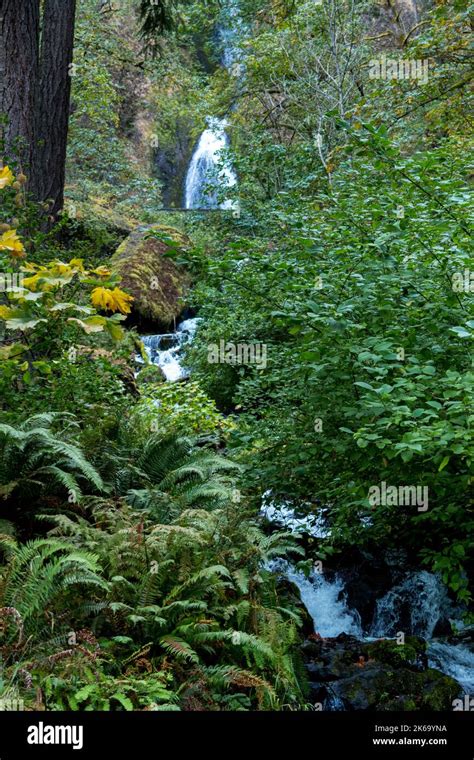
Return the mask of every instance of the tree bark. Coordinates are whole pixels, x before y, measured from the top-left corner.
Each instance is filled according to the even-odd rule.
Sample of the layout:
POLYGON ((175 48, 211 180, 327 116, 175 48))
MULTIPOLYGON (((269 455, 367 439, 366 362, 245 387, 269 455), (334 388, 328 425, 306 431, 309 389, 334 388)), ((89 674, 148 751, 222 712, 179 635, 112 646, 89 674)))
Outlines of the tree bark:
POLYGON ((34 153, 34 117, 37 94, 39 55, 39 34, 40 0, 0 0, 0 113, 2 121, 0 125, 0 134, 3 144, 0 148, 0 152, 10 161, 14 158, 18 158, 19 168, 29 175, 34 153))
POLYGON ((72 71, 70 67, 73 56, 74 30, 76 0, 45 0, 44 5, 40 59, 40 79, 36 112, 35 149, 31 190, 37 201, 53 200, 49 213, 55 216, 62 207, 64 198, 65 168, 70 102, 71 79, 72 71))

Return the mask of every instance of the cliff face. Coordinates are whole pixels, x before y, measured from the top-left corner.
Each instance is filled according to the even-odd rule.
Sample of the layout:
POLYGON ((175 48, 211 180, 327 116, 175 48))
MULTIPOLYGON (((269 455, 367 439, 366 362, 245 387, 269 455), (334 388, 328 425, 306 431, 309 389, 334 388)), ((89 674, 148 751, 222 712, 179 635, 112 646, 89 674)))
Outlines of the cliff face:
POLYGON ((183 204, 184 185, 187 169, 192 156, 193 142, 191 135, 191 125, 186 118, 177 123, 174 136, 167 144, 157 147, 154 152, 153 171, 162 183, 162 199, 164 208, 181 208, 183 204))
POLYGON ((385 49, 403 48, 408 40, 417 30, 419 25, 422 20, 425 9, 431 4, 429 0, 382 0, 373 4, 366 16, 368 29, 368 36, 376 48, 385 49))

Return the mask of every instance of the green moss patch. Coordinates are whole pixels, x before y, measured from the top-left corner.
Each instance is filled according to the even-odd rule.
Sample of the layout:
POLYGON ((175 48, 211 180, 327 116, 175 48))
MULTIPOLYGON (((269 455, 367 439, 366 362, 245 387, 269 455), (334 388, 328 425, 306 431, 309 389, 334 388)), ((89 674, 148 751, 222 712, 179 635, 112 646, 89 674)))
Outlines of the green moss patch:
POLYGON ((155 321, 159 327, 167 328, 172 325, 184 308, 186 294, 190 284, 189 274, 182 267, 175 264, 171 257, 173 253, 190 245, 190 240, 176 229, 162 225, 153 225, 137 229, 124 240, 110 260, 111 269, 121 276, 121 287, 134 298, 133 309, 134 314, 145 320, 155 321))

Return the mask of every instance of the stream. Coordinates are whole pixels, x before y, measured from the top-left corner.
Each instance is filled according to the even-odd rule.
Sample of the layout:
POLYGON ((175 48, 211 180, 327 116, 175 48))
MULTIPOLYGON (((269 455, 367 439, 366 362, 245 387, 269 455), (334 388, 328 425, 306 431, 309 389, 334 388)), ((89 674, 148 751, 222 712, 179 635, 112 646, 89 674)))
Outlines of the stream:
MULTIPOLYGON (((359 611, 348 604, 344 580, 341 574, 325 574, 313 570, 307 575, 285 559, 272 561, 268 568, 297 586, 302 602, 313 620, 315 632, 325 638, 333 638, 343 633, 368 641, 384 638, 395 638, 400 631, 423 638, 428 642, 428 661, 430 666, 454 678, 462 687, 466 694, 474 694, 474 648, 471 642, 460 643, 433 636, 438 620, 449 620, 457 630, 463 631, 461 612, 451 600, 446 587, 438 576, 425 570, 407 572, 387 591, 379 596, 372 619, 368 625, 363 626, 359 611)), ((196 317, 181 321, 174 333, 141 336, 150 361, 161 368, 168 382, 176 382, 187 378, 190 374, 183 363, 183 349, 194 338, 200 319, 196 317)), ((274 500, 269 490, 262 495, 261 516, 276 527, 286 529, 301 537, 305 534, 320 540, 330 537, 330 527, 327 522, 327 509, 321 508, 316 515, 298 516, 290 500, 274 500)), ((331 709, 338 709, 336 702, 331 709)))
MULTIPOLYGON (((474 651, 472 643, 448 640, 450 637, 435 637, 434 632, 439 621, 448 619, 457 631, 462 630, 461 612, 453 603, 444 584, 439 577, 425 570, 412 570, 398 575, 390 589, 382 592, 377 600, 372 620, 364 626, 358 609, 349 606, 344 580, 341 573, 324 574, 312 570, 308 575, 284 559, 271 561, 267 568, 297 586, 302 602, 313 620, 315 632, 326 640, 345 634, 370 642, 380 639, 394 639, 400 631, 423 638, 428 642, 428 665, 455 679, 467 694, 474 693, 474 651)), ((237 185, 235 170, 224 158, 229 141, 226 131, 226 119, 208 117, 208 125, 199 138, 191 159, 185 181, 184 204, 185 209, 233 209, 235 202, 225 198, 225 190, 237 185)), ((183 365, 182 350, 193 339, 199 318, 182 320, 174 333, 142 336, 143 342, 150 361, 161 368, 167 381, 174 382, 188 378, 188 372, 183 365)), ((322 541, 331 534, 327 522, 327 508, 320 508, 316 514, 299 516, 290 501, 273 500, 271 491, 263 492, 261 516, 276 527, 289 530, 301 537, 307 535, 322 541)), ((228 0, 223 12, 222 22, 218 30, 222 66, 239 77, 243 66, 237 62, 236 44, 242 30, 236 0, 228 0)), ((334 702, 328 709, 345 709, 335 697, 334 702)), ((361 530, 368 523, 361 522, 361 530)))
POLYGON ((183 349, 193 338, 199 322, 199 318, 184 319, 178 326, 174 333, 142 335, 141 338, 150 362, 161 369, 167 381, 174 382, 187 378, 189 374, 183 363, 183 349))
MULTIPOLYGON (((332 638, 344 633, 366 641, 381 639, 394 639, 400 631, 423 638, 428 642, 428 665, 455 679, 461 686, 466 694, 474 694, 474 647, 472 642, 452 642, 444 638, 432 637, 438 621, 448 619, 459 632, 464 628, 461 612, 451 600, 446 587, 439 576, 424 570, 408 572, 385 593, 378 598, 374 615, 369 625, 363 626, 358 610, 348 604, 344 581, 341 574, 328 574, 312 571, 308 575, 284 559, 273 561, 267 568, 288 580, 297 587, 302 602, 312 618, 315 632, 324 638, 332 638)), ((274 525, 283 528, 286 516, 286 527, 294 532, 294 521, 297 520, 296 531, 300 536, 305 532, 300 520, 292 515, 289 502, 283 502, 283 508, 269 507, 268 491, 262 503, 262 515, 271 522, 274 515, 278 518, 274 525)), ((329 536, 329 529, 321 518, 305 526, 314 537, 316 524, 318 535, 329 536)))

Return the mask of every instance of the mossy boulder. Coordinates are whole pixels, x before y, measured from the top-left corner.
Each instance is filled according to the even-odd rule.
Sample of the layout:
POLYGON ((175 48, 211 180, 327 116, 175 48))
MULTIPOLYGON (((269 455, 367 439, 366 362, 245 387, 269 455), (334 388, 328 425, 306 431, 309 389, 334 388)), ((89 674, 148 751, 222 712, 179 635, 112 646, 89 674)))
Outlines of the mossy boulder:
POLYGON ((374 660, 386 664, 401 667, 405 665, 410 665, 416 667, 423 668, 427 666, 426 650, 427 646, 425 640, 415 636, 407 636, 404 643, 402 644, 390 639, 382 639, 368 644, 363 650, 364 655, 370 660, 374 660))
POLYGON ((332 683, 332 688, 335 694, 354 710, 407 710, 418 709, 430 711, 452 710, 452 702, 461 692, 459 684, 453 679, 435 670, 429 669, 424 672, 417 672, 404 668, 391 668, 374 662, 369 664, 363 669, 349 677, 332 683))
POLYGON ((190 284, 190 277, 184 268, 173 261, 172 255, 190 246, 190 240, 182 233, 171 227, 156 224, 138 228, 125 239, 111 258, 109 262, 112 271, 120 275, 121 279, 120 287, 133 296, 133 315, 138 321, 155 323, 158 328, 165 329, 169 328, 184 310, 186 294, 190 284))
POLYGON ((72 199, 65 200, 65 210, 69 217, 77 223, 87 225, 100 225, 110 233, 114 233, 118 234, 122 237, 127 234, 131 233, 138 225, 139 221, 132 217, 117 213, 111 206, 99 199, 93 198, 89 198, 88 202, 72 199))
POLYGON ((383 639, 372 641, 361 640, 346 634, 340 634, 337 638, 318 639, 316 634, 303 644, 302 652, 311 686, 311 699, 327 706, 335 699, 339 705, 348 710, 419 710, 436 711, 452 709, 453 700, 462 693, 462 688, 454 679, 428 666, 425 640, 415 636, 407 636, 404 644, 398 644, 395 640, 383 639))

